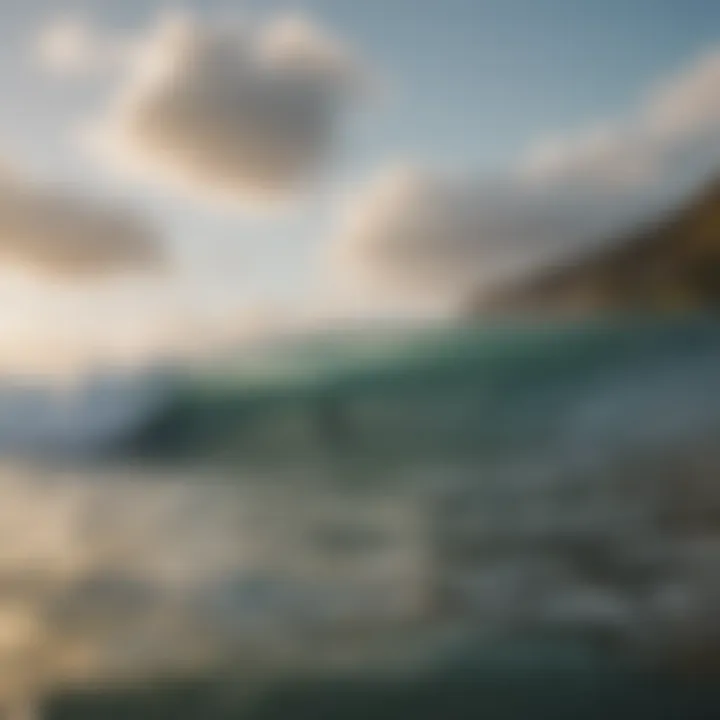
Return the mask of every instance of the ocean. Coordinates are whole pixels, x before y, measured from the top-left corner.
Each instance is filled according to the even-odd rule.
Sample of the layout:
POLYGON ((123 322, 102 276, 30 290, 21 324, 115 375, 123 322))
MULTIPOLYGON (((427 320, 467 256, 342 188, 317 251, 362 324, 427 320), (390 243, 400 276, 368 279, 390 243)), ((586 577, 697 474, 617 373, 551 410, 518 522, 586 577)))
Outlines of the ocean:
POLYGON ((35 381, 7 381, 0 410, 0 698, 17 717, 349 717, 373 715, 458 718, 599 717, 636 708, 635 717, 710 717, 720 710, 720 639, 716 609, 720 604, 720 326, 711 318, 670 321, 626 319, 596 323, 383 328, 280 338, 183 366, 93 375, 60 390, 35 381))

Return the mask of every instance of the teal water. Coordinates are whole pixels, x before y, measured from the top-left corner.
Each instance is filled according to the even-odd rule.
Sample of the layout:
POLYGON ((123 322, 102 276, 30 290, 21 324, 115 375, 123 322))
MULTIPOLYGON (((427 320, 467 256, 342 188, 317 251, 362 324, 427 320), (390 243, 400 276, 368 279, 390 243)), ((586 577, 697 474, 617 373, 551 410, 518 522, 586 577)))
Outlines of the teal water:
POLYGON ((635 717, 710 718, 720 707, 717 673, 720 546, 720 325, 709 319, 672 323, 641 321, 567 325, 391 329, 279 340, 175 372, 111 452, 83 462, 0 465, 0 663, 14 671, 0 676, 0 700, 32 697, 52 718, 169 717, 177 718, 418 717, 476 718, 635 717))
POLYGON ((149 454, 248 459, 255 456, 298 458, 316 455, 407 457, 422 455, 452 458, 462 454, 483 458, 518 446, 526 452, 540 443, 557 443, 580 422, 593 424, 590 416, 595 412, 597 427, 587 427, 587 437, 612 430, 608 424, 622 423, 614 429, 638 436, 656 431, 659 437, 706 432, 717 422, 714 411, 697 397, 718 390, 714 365, 720 353, 720 330, 712 320, 672 324, 634 321, 573 325, 470 327, 329 336, 276 343, 188 373, 182 380, 169 403, 133 437, 137 448, 149 454))

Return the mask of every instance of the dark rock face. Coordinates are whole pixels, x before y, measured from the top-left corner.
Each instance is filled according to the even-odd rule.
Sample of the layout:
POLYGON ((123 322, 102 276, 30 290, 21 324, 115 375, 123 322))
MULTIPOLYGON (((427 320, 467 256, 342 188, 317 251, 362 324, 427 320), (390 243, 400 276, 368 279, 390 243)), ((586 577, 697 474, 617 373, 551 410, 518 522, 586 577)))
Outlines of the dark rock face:
POLYGON ((572 315, 638 313, 677 313, 714 310, 720 307, 720 180, 701 192, 683 208, 658 222, 642 229, 637 234, 606 245, 600 250, 570 263, 543 271, 533 276, 482 295, 471 303, 470 314, 474 316, 488 314, 547 314, 572 315))

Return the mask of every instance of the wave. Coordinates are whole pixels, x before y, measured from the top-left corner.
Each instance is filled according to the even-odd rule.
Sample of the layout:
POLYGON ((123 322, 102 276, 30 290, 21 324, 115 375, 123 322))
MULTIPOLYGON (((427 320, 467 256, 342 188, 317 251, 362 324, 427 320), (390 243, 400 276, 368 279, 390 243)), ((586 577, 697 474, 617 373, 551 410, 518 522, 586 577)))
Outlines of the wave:
POLYGON ((141 373, 125 373, 115 372, 93 373, 70 384, 58 384, 39 378, 8 377, 0 387, 0 454, 6 456, 55 456, 59 455, 84 456, 105 452, 131 434, 150 417, 169 402, 175 385, 168 374, 154 370, 141 373))
POLYGON ((329 337, 261 348, 228 361, 187 372, 161 405, 129 434, 121 449, 143 455, 238 459, 259 456, 430 456, 451 457, 464 454, 491 457, 520 450, 527 455, 542 448, 558 462, 574 452, 616 455, 629 449, 700 438, 720 427, 720 409, 702 400, 720 389, 716 366, 720 351, 720 328, 714 322, 676 323, 597 323, 592 325, 472 328, 463 327, 442 331, 397 333, 372 337, 329 337))
POLYGON ((577 325, 458 327, 420 331, 413 329, 281 339, 196 366, 155 368, 136 373, 97 373, 63 388, 15 379, 0 386, 0 455, 112 455, 119 457, 214 460, 328 457, 454 457, 462 454, 492 459, 521 449, 527 457, 542 450, 556 463, 574 453, 617 455, 630 449, 707 436, 720 425, 720 410, 704 399, 720 388, 715 366, 720 350, 720 328, 712 321, 675 323, 630 322, 577 325))
MULTIPOLYGON (((619 658, 680 665, 697 650, 717 653, 718 492, 720 409, 713 400, 720 387, 717 367, 720 327, 701 321, 688 324, 601 324, 579 327, 503 327, 300 339, 279 342, 201 367, 97 377, 59 399, 75 410, 75 423, 46 420, 46 451, 103 452, 119 462, 73 467, 6 463, 0 466, 0 661, 15 672, 0 679, 0 699, 62 688, 242 669, 262 677, 333 669, 420 672, 444 662, 466 666, 468 652, 538 635, 552 649, 565 637, 583 649, 603 648, 619 658), (170 464, 134 464, 129 459, 161 458, 170 464)), ((36 409, 49 401, 37 390, 36 409)))

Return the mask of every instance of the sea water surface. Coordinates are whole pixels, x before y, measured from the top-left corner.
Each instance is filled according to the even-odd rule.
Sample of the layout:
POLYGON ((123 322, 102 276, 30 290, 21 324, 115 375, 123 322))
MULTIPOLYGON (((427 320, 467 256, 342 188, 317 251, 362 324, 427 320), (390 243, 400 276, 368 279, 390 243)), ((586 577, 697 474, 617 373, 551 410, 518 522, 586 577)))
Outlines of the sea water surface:
POLYGON ((350 717, 354 693, 377 698, 367 713, 439 718, 438 701, 447 717, 530 717, 517 698, 524 695, 538 717, 606 716, 609 709, 591 696, 684 718, 719 708, 720 637, 716 614, 720 603, 720 325, 708 318, 671 323, 642 320, 588 324, 400 329, 283 339, 183 369, 103 378, 62 393, 9 386, 0 413, 0 498, 0 697, 12 712, 58 717, 350 717), (216 702, 216 682, 187 702, 187 686, 222 677, 224 698, 232 687, 231 705, 216 702), (257 709, 258 694, 279 704, 257 709), (320 689, 304 697, 295 682, 320 689))

